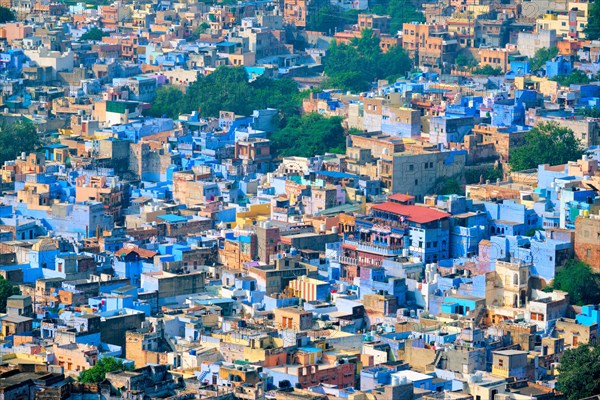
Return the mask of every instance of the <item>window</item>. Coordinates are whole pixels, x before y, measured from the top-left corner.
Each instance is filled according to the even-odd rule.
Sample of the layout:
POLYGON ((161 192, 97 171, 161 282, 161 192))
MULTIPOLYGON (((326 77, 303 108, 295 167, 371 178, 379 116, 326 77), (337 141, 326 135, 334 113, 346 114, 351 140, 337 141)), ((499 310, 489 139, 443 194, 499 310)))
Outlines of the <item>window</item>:
POLYGON ((504 360, 503 359, 499 359, 499 362, 498 363, 499 367, 503 367, 504 363, 504 360))

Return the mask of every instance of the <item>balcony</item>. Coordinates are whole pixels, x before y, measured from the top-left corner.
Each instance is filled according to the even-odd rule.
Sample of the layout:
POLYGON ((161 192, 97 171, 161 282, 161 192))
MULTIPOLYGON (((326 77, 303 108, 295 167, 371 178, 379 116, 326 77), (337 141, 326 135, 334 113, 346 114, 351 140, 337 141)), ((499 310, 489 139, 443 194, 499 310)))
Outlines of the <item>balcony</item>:
POLYGON ((381 245, 376 243, 370 242, 366 242, 355 240, 349 239, 345 239, 344 244, 355 246, 358 251, 364 251, 377 254, 393 256, 394 255, 402 255, 403 248, 399 246, 393 246, 381 245))
POLYGON ((332 261, 336 261, 340 263, 340 264, 351 265, 355 266, 358 265, 358 260, 355 258, 344 256, 338 256, 331 258, 332 261))

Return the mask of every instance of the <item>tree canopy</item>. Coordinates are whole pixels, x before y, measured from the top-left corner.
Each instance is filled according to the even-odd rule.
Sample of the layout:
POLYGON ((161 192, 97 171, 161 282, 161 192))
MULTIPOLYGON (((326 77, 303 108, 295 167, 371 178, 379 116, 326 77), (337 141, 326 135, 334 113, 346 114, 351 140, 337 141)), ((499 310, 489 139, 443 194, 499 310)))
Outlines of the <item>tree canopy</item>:
POLYGON ((436 193, 439 193, 441 195, 445 195, 456 194, 460 195, 464 194, 464 190, 461 185, 459 181, 455 178, 449 178, 439 182, 436 186, 440 189, 436 189, 436 193))
POLYGON ((353 39, 349 44, 338 44, 334 42, 329 49, 325 62, 325 72, 328 78, 326 84, 330 87, 358 92, 368 90, 371 83, 378 79, 387 79, 394 80, 403 75, 412 68, 412 61, 400 46, 392 46, 386 53, 382 53, 380 46, 380 40, 372 30, 366 29, 362 31, 361 37, 353 39))
POLYGON ((536 168, 541 164, 559 165, 580 159, 584 153, 584 149, 580 141, 575 137, 574 132, 570 129, 559 125, 555 122, 548 122, 537 125, 529 131, 525 133, 525 144, 511 151, 509 162, 512 171, 517 171, 536 168))
POLYGON ((202 34, 206 32, 210 27, 210 26, 206 21, 203 22, 197 26, 195 28, 192 32, 188 37, 187 40, 189 41, 193 41, 197 40, 200 36, 202 34))
POLYGON ((595 107, 584 107, 586 108, 581 108, 576 111, 577 115, 580 115, 584 117, 595 118, 600 118, 600 109, 595 107))
POLYGON ((577 400, 594 396, 600 394, 600 346, 597 345, 593 348, 585 344, 574 348, 566 350, 560 359, 560 364, 558 368, 559 373, 556 386, 559 391, 565 394, 567 400, 577 400))
POLYGON ((0 313, 6 313, 7 298, 11 296, 20 294, 19 288, 15 286, 10 282, 4 279, 4 277, 0 276, 0 313))
POLYGON ((372 13, 380 15, 388 15, 391 17, 390 26, 390 33, 393 35, 402 30, 404 23, 419 22, 425 22, 425 16, 411 0, 380 0, 372 9, 372 13))
POLYGON ((95 366, 89 369, 82 372, 79 376, 78 381, 84 383, 98 383, 103 382, 107 373, 129 369, 124 365, 122 360, 111 357, 101 357, 97 362, 95 366))
POLYGON ((569 86, 573 84, 575 85, 582 84, 586 84, 590 82, 590 78, 583 72, 579 70, 576 70, 566 75, 558 75, 550 79, 557 82, 562 86, 569 86))
POLYGON ((390 33, 393 35, 402 30, 403 24, 411 22, 425 22, 424 14, 409 0, 385 0, 373 1, 374 5, 370 9, 362 11, 354 10, 346 10, 332 4, 327 0, 315 0, 312 4, 312 9, 307 16, 307 30, 323 32, 333 36, 336 30, 341 31, 349 25, 356 24, 360 12, 382 15, 387 15, 391 17, 390 24, 390 33))
POLYGON ((289 119, 285 127, 277 131, 271 135, 272 147, 278 156, 290 156, 311 157, 329 152, 342 154, 345 150, 345 132, 342 126, 342 117, 332 117, 328 118, 316 113, 312 113, 301 116, 294 116, 289 119))
POLYGON ((541 48, 536 51, 534 56, 530 60, 530 65, 532 70, 536 70, 541 68, 545 66, 546 62, 551 60, 558 55, 558 47, 553 47, 551 48, 541 48))
POLYGON ((471 72, 475 75, 483 75, 494 76, 498 76, 502 74, 502 68, 500 67, 495 68, 490 65, 486 65, 475 69, 471 72))
POLYGON ((311 5, 312 9, 307 16, 307 30, 322 32, 332 36, 337 31, 343 30, 346 25, 352 25, 357 23, 359 10, 345 10, 332 4, 329 0, 316 0, 311 5))
POLYGON ((588 40, 596 40, 600 39, 600 0, 595 0, 589 7, 589 14, 586 27, 584 28, 584 32, 588 40))
POLYGON ((570 260, 565 266, 558 271, 552 284, 552 289, 561 290, 569 293, 571 303, 577 305, 596 304, 600 303, 600 275, 593 272, 589 266, 583 262, 574 260, 570 260))
POLYGON ((89 41, 87 40, 96 41, 101 41, 103 37, 109 36, 109 33, 105 32, 101 29, 97 27, 92 27, 90 30, 83 34, 82 34, 80 39, 83 41, 89 41))
POLYGON ((195 110, 203 117, 218 117, 219 111, 226 110, 241 115, 250 115, 254 109, 277 108, 285 115, 298 113, 301 102, 301 95, 295 82, 289 79, 272 79, 265 77, 260 77, 252 82, 248 82, 248 76, 244 67, 220 67, 210 75, 204 76, 199 76, 197 81, 191 84, 184 93, 177 88, 170 86, 165 86, 157 90, 157 95, 148 114, 157 117, 165 115, 172 118, 176 118, 183 113, 189 113, 195 110))
POLYGON ((40 138, 34 125, 27 121, 21 121, 9 124, 4 120, 0 125, 0 165, 9 160, 13 160, 23 152, 31 153, 40 143, 40 138))
POLYGON ((13 12, 10 8, 2 7, 0 5, 0 23, 4 23, 8 22, 15 21, 16 18, 14 13, 13 12))
POLYGON ((457 56, 455 60, 456 65, 461 68, 473 67, 477 65, 477 62, 471 53, 467 51, 465 51, 457 55, 457 56))

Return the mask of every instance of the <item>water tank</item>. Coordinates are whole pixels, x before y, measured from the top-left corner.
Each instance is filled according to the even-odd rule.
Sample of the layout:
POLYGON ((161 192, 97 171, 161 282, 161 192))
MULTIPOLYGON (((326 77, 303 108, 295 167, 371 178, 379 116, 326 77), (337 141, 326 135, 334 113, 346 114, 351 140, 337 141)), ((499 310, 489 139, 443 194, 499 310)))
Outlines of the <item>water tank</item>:
POLYGON ((339 228, 337 226, 333 226, 335 227, 332 227, 332 233, 337 234, 339 232, 339 228))
POLYGON ((398 376, 392 375, 392 386, 399 386, 400 384, 400 378, 398 376))
POLYGON ((408 257, 409 255, 409 249, 405 248, 402 251, 402 256, 404 257, 408 257))
POLYGON ((320 226, 320 232, 326 232, 327 228, 325 223, 321 223, 320 226))
POLYGON ((297 255, 298 254, 298 250, 297 249, 292 247, 291 249, 290 247, 290 255, 293 256, 297 255))
POLYGON ((347 290, 347 285, 344 283, 340 283, 339 288, 340 293, 345 293, 347 290))

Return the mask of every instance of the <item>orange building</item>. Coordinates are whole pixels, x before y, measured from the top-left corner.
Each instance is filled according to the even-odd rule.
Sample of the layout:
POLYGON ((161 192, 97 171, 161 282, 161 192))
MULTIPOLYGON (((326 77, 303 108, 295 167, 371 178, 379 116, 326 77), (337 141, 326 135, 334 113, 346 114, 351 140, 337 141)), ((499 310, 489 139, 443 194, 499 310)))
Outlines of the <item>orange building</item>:
POLYGON ((283 13, 284 21, 289 24, 293 25, 297 27, 306 27, 308 9, 309 5, 309 1, 305 0, 284 0, 284 8, 283 13))
POLYGON ((592 42, 586 42, 578 40, 570 40, 562 40, 557 42, 556 46, 558 50, 560 55, 569 56, 576 55, 578 51, 582 48, 584 44, 590 43, 592 42))
POLYGON ((440 68, 445 63, 453 63, 458 47, 458 41, 448 32, 441 26, 433 24, 409 23, 403 24, 402 46, 412 58, 418 56, 417 64, 433 68, 440 68))
POLYGON ((488 65, 494 68, 501 68, 504 73, 509 69, 509 57, 512 53, 506 49, 502 48, 481 48, 479 51, 479 66, 482 67, 488 65))

